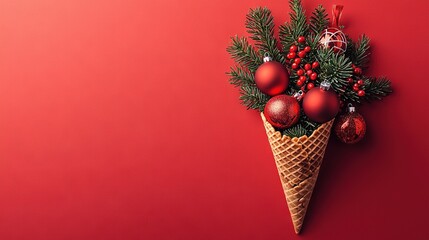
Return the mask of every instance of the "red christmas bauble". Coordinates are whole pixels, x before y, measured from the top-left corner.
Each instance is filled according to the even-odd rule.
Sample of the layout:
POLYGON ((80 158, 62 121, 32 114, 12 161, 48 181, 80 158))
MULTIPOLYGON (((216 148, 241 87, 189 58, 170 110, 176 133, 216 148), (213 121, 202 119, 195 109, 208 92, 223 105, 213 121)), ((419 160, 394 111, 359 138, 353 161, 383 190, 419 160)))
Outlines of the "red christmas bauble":
POLYGON ((328 28, 323 31, 320 38, 319 43, 322 47, 327 48, 334 49, 332 50, 336 53, 343 53, 346 51, 347 47, 347 40, 346 36, 340 29, 336 28, 328 28))
POLYGON ((289 83, 289 75, 287 71, 284 66, 280 63, 275 61, 270 61, 268 60, 258 67, 255 73, 255 79, 256 85, 262 92, 271 96, 274 96, 284 92, 287 88, 289 83))
POLYGON ((335 132, 337 136, 342 142, 350 144, 356 143, 360 141, 364 137, 366 130, 366 124, 364 118, 359 113, 355 112, 354 107, 349 107, 349 112, 345 114, 340 116, 335 124, 335 132))
POLYGON ((340 107, 340 103, 336 93, 329 89, 330 83, 322 82, 321 86, 313 88, 306 93, 303 99, 303 109, 305 113, 309 119, 319 123, 323 123, 328 121, 335 117, 338 112, 340 107))
POLYGON ((264 110, 264 114, 268 122, 274 127, 280 129, 285 129, 290 127, 297 123, 299 118, 300 112, 300 106, 296 98, 291 96, 282 94, 283 95, 278 95, 270 99, 265 106, 264 110))

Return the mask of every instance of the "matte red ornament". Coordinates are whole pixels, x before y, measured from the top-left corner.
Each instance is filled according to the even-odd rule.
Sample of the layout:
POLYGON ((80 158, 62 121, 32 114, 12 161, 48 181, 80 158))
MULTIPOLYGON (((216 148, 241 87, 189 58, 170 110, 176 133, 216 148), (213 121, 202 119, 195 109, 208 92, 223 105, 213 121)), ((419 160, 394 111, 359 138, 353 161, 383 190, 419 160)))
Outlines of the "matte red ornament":
POLYGON ((308 118, 316 122, 321 123, 327 122, 336 116, 339 110, 340 104, 339 100, 336 93, 329 89, 331 85, 327 82, 322 82, 320 87, 316 87, 308 91, 305 95, 303 102, 303 109, 308 118))
POLYGON ((268 122, 274 127, 280 129, 285 129, 290 127, 297 123, 299 118, 300 112, 300 106, 296 98, 288 95, 282 94, 283 95, 278 95, 270 99, 265 106, 264 110, 264 114, 268 122))
POLYGON ((366 130, 366 124, 364 118, 359 113, 355 112, 355 108, 349 103, 349 112, 343 115, 339 116, 334 128, 337 136, 342 142, 350 144, 356 143, 360 141, 364 137, 366 130))
POLYGON ((345 34, 339 28, 339 20, 340 20, 343 7, 342 5, 334 5, 333 8, 332 12, 333 18, 332 27, 326 29, 321 33, 321 37, 320 38, 319 43, 322 47, 327 48, 334 49, 332 50, 336 53, 343 53, 346 51, 347 47, 347 39, 345 34))
POLYGON ((286 69, 281 63, 274 61, 269 57, 265 57, 263 64, 259 66, 255 73, 255 81, 256 85, 262 92, 271 96, 277 95, 283 92, 287 89, 289 82, 289 75, 286 69))

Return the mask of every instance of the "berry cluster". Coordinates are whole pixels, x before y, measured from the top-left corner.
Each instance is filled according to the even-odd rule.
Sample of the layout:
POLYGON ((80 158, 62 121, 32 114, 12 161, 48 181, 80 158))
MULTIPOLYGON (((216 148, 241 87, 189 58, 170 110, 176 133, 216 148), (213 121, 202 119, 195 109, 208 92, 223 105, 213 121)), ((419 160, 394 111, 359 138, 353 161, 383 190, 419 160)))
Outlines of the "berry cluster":
POLYGON ((353 69, 354 79, 351 77, 347 79, 348 83, 352 86, 353 91, 356 92, 359 97, 361 97, 365 96, 365 91, 362 89, 361 89, 364 84, 364 80, 360 79, 360 77, 362 74, 362 69, 358 67, 353 64, 352 67, 353 69))
POLYGON ((314 87, 314 83, 307 81, 315 81, 318 76, 314 70, 319 67, 318 61, 311 63, 305 60, 306 55, 311 51, 311 48, 305 44, 306 40, 304 36, 300 36, 297 40, 298 44, 296 45, 292 45, 289 50, 287 57, 290 60, 291 68, 296 71, 296 73, 299 77, 296 83, 297 87, 301 87, 301 90, 305 91, 305 89, 309 90, 314 87))

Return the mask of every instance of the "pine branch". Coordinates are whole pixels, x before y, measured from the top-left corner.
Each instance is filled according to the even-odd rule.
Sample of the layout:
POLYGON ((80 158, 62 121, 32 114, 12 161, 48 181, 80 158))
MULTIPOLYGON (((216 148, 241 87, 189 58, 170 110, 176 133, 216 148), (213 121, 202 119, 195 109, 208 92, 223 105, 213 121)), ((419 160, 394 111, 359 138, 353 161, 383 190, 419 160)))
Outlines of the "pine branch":
POLYGON ((320 71, 319 78, 321 81, 325 80, 331 83, 331 87, 339 94, 343 94, 348 84, 347 79, 352 76, 352 64, 350 60, 343 54, 338 54, 334 53, 332 49, 318 49, 317 54, 318 60, 320 64, 320 71))
POLYGON ((256 109, 262 112, 264 108, 266 103, 269 99, 270 98, 269 96, 264 94, 254 85, 242 85, 240 89, 240 95, 241 93, 240 99, 243 105, 244 105, 248 108, 246 109, 256 109))
POLYGON ((350 46, 351 47, 348 47, 346 54, 347 54, 355 65, 360 67, 363 68, 367 68, 370 58, 370 39, 365 35, 361 35, 356 43, 353 43, 353 42, 349 37, 348 42, 350 46))
POLYGON ((383 77, 377 78, 373 77, 371 78, 365 78, 364 91, 365 89, 365 100, 369 101, 374 100, 380 100, 384 97, 392 93, 391 83, 390 80, 385 77, 383 77))
POLYGON ((270 10, 267 8, 260 8, 252 9, 250 11, 246 17, 246 24, 247 32, 251 35, 250 38, 255 41, 255 46, 260 49, 260 54, 263 55, 267 53, 275 60, 283 64, 285 63, 285 59, 277 47, 277 40, 274 36, 274 20, 270 10))
POLYGON ((329 21, 328 15, 326 12, 326 11, 322 5, 318 5, 318 6, 313 12, 311 17, 310 18, 310 29, 312 33, 316 34, 320 33, 325 29, 328 27, 329 21))
POLYGON ((297 124, 287 129, 283 130, 282 134, 288 136, 292 138, 296 137, 298 138, 302 136, 307 134, 307 130, 300 124, 297 124))
POLYGON ((254 85, 255 83, 254 79, 254 75, 240 67, 236 66, 230 68, 230 72, 226 73, 230 76, 230 83, 236 86, 250 85, 254 85))
POLYGON ((289 15, 290 15, 290 22, 286 22, 280 26, 279 33, 280 41, 283 47, 283 52, 287 52, 292 44, 294 44, 299 36, 307 36, 309 28, 306 18, 305 13, 300 0, 290 0, 289 3, 291 11, 289 15))
POLYGON ((231 38, 232 42, 230 46, 227 49, 227 51, 235 61, 243 67, 247 69, 252 73, 254 73, 259 66, 261 63, 262 65, 262 60, 260 56, 251 45, 250 45, 245 37, 240 37, 236 36, 231 38))

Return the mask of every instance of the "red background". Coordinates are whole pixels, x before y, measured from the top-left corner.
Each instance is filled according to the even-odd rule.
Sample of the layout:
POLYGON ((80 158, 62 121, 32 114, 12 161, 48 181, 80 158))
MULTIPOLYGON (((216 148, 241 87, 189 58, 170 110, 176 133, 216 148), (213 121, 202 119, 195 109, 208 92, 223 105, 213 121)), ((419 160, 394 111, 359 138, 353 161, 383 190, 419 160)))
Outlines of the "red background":
MULTIPOLYGON (((395 93, 383 101, 359 109, 367 120, 368 132, 364 142, 347 147, 332 137, 301 236, 295 235, 262 123, 256 112, 248 111, 238 103, 238 91, 229 85, 225 73, 233 63, 225 51, 232 35, 243 35, 245 15, 250 7, 267 6, 273 11, 277 25, 285 21, 289 10, 286 1, 215 1, 167 0, 160 1, 86 0, 61 1, 55 0, 0 1, 0 239, 305 239, 428 239, 428 153, 427 107, 428 1, 335 1, 346 5, 343 16, 346 32, 355 37, 364 32, 372 38, 373 54, 371 74, 389 76, 393 82, 395 93)), ((309 10, 316 6, 317 1, 304 0, 304 7, 309 10)), ((334 1, 321 1, 328 9, 334 1)))

